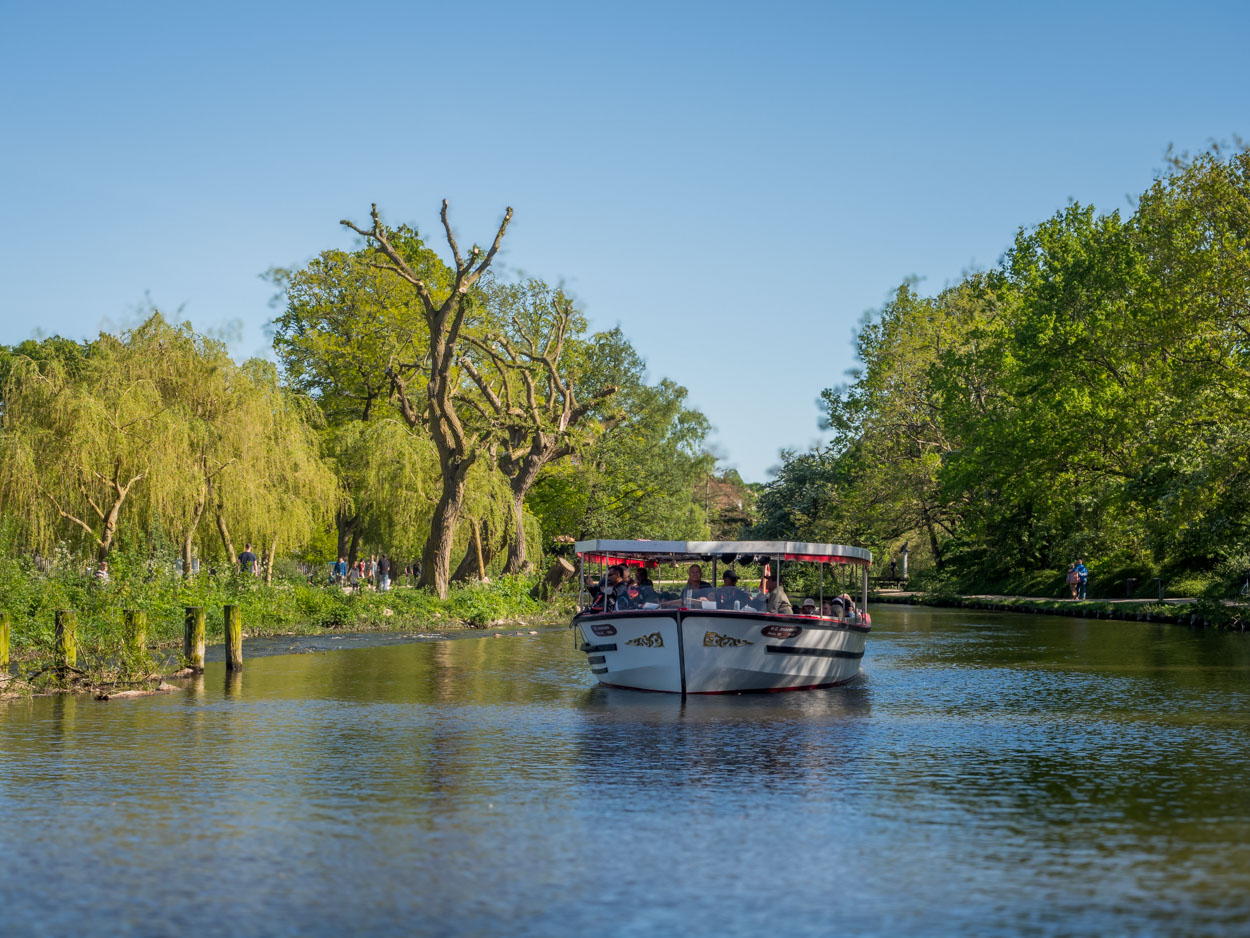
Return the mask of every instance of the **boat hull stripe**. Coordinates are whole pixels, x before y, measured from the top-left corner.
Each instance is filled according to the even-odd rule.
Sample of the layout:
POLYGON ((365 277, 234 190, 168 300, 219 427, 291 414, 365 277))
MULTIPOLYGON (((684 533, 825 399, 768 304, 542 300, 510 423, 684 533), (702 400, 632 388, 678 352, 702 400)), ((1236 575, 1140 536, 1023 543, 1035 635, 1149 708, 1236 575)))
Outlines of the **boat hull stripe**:
POLYGON ((864 651, 855 652, 833 649, 796 646, 786 646, 766 645, 766 652, 772 654, 782 654, 802 656, 854 659, 863 659, 864 651))
POLYGON ((583 642, 579 649, 588 654, 600 652, 609 652, 618 650, 618 646, 616 643, 600 644, 592 644, 583 642))

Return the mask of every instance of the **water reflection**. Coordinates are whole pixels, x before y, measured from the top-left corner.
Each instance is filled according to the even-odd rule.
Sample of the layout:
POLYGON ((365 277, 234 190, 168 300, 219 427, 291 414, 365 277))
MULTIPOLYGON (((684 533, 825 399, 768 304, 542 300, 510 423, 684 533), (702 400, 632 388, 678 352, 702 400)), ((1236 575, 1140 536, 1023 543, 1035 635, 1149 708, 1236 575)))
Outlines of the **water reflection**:
POLYGON ((672 786, 712 787, 744 783, 767 789, 799 781, 817 784, 844 783, 857 777, 855 762, 862 749, 865 734, 857 724, 871 713, 871 687, 862 678, 850 685, 818 691, 777 694, 681 696, 645 693, 598 687, 586 691, 577 702, 585 720, 579 729, 578 770, 587 783, 601 789, 633 784, 651 774, 663 774, 672 786))
POLYGON ((778 928, 776 893, 760 887, 760 871, 803 871, 786 879, 785 930, 811 935, 955 932, 969 935, 1236 931, 1250 920, 1249 660, 1244 638, 1132 624, 925 610, 881 610, 858 681, 836 689, 768 695, 678 697, 597 687, 565 633, 372 647, 247 660, 247 685, 218 662, 176 694, 105 703, 65 696, 0 707, 0 811, 21 821, 0 827, 0 854, 21 876, 0 877, 5 922, 22 933, 64 933, 86 921, 113 934, 270 932, 566 935, 586 933, 759 935, 778 928))

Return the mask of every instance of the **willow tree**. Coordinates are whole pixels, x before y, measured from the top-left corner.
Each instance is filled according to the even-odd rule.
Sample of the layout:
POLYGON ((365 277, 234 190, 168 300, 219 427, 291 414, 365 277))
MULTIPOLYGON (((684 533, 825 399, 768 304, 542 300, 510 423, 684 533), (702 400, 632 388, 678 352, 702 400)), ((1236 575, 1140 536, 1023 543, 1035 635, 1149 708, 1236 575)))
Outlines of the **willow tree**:
POLYGON ((301 545, 330 517, 339 496, 337 480, 330 466, 321 458, 316 426, 320 416, 313 404, 281 387, 274 364, 254 359, 239 366, 233 376, 231 405, 222 426, 223 438, 230 448, 221 454, 229 457, 214 480, 219 533, 223 533, 223 544, 232 561, 236 558, 227 528, 241 532, 263 550, 268 578, 279 546, 301 545))
POLYGON ((392 556, 416 557, 424 545, 439 491, 439 469, 437 451, 424 430, 414 430, 395 415, 369 421, 351 421, 329 429, 322 438, 327 441, 328 455, 336 465, 343 488, 339 501, 356 521, 351 525, 351 540, 339 541, 339 554, 354 562, 360 536, 384 545, 392 556))
POLYGON ((147 343, 159 351, 146 360, 146 379, 159 395, 170 418, 166 443, 170 457, 167 505, 156 521, 179 543, 184 577, 191 578, 196 537, 214 496, 214 487, 221 473, 237 460, 241 442, 250 432, 239 405, 244 383, 238 380, 237 368, 223 343, 195 333, 189 323, 170 324, 155 312, 139 329, 147 343))
MULTIPOLYGON (((460 362, 479 389, 490 412, 483 415, 500 429, 498 465, 510 486, 511 512, 505 573, 522 573, 528 570, 524 515, 525 499, 545 466, 564 458, 586 445, 603 426, 593 427, 591 419, 619 388, 611 384, 596 386, 579 402, 576 384, 584 354, 565 355, 570 344, 580 345, 586 322, 566 295, 535 278, 516 284, 492 284, 486 292, 491 318, 499 327, 479 334, 465 333, 474 354, 462 356, 460 362)), ((604 421, 610 427, 620 418, 613 414, 604 421)))
POLYGON ((61 357, 34 358, 24 355, 12 361, 5 389, 0 477, 0 492, 37 547, 45 549, 62 540, 81 543, 102 562, 114 547, 127 510, 142 517, 164 517, 176 509, 184 492, 185 477, 181 472, 181 438, 178 419, 152 375, 165 351, 152 320, 120 337, 102 335, 74 362, 61 357))
POLYGON ((442 491, 432 513, 430 530, 423 553, 422 584, 431 587, 440 598, 446 597, 450 573, 450 559, 457 524, 465 497, 468 474, 495 432, 494 426, 478 424, 475 411, 466 401, 460 363, 463 352, 461 336, 468 315, 475 302, 473 288, 489 268, 499 248, 513 213, 509 207, 487 252, 474 245, 466 258, 463 254, 449 224, 445 199, 440 216, 453 259, 447 288, 443 291, 410 262, 410 254, 396 245, 395 232, 381 223, 376 204, 371 209, 371 227, 366 230, 345 219, 340 223, 364 237, 382 259, 378 264, 407 284, 419 299, 425 333, 397 354, 386 370, 399 410, 409 427, 426 427, 438 452, 442 491), (424 395, 412 385, 424 377, 424 395))

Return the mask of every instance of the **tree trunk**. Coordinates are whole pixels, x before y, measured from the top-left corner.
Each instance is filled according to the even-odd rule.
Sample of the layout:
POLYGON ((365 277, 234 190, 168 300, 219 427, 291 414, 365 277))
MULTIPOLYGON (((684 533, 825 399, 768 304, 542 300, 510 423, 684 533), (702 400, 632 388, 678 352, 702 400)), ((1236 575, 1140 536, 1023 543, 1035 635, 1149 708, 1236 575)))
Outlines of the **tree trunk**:
POLYGON ((479 542, 475 544, 472 537, 467 545, 463 556, 451 577, 451 582, 460 583, 479 576, 478 549, 479 545, 482 559, 481 570, 488 570, 500 547, 507 546, 498 542, 487 524, 482 523, 479 542))
POLYGON ((483 554, 481 534, 481 526, 477 519, 471 517, 471 539, 474 550, 476 562, 478 579, 483 582, 487 580, 486 563, 483 554))
POLYGON ((266 585, 271 585, 272 579, 273 569, 277 545, 276 536, 270 543, 266 556, 265 565, 265 573, 264 578, 266 585))
POLYGON ((473 461, 471 456, 463 459, 453 457, 446 461, 450 464, 443 474, 442 492, 434 510, 430 530, 422 555, 422 577, 420 585, 430 587, 439 599, 446 599, 450 575, 450 558, 456 525, 463 503, 466 487, 466 478, 473 461))
POLYGON ((574 575, 576 569, 566 560, 557 556, 543 579, 532 589, 530 594, 533 599, 544 601, 548 599, 562 588, 564 582, 574 575))
POLYGON ((350 538, 350 545, 347 554, 347 560, 349 568, 355 565, 358 555, 360 536, 359 529, 353 528, 350 538))
MULTIPOLYGON (((504 573, 517 574, 529 573, 531 567, 527 559, 527 548, 524 523, 524 501, 525 491, 518 493, 514 491, 512 509, 512 529, 509 534, 508 554, 504 569, 504 573)), ((528 484, 524 489, 528 490, 528 484)))
POLYGON ((207 502, 208 495, 207 486, 203 485, 184 536, 182 545, 183 579, 189 581, 192 577, 192 556, 194 537, 207 502))
POLYGON ((104 519, 101 535, 98 541, 97 560, 102 562, 106 561, 111 550, 113 539, 116 533, 117 521, 125 496, 123 494, 118 496, 111 506, 104 519))
POLYGON ((337 546, 336 561, 338 557, 348 558, 349 551, 354 549, 357 526, 359 515, 349 516, 341 510, 336 513, 335 521, 337 534, 337 546))
POLYGON ((935 527, 931 519, 927 507, 922 507, 922 514, 923 522, 929 538, 932 552, 934 558, 935 568, 940 572, 943 568, 943 561, 936 533, 935 527))
POLYGON ((524 522, 524 499, 537 479, 541 469, 553 459, 567 455, 567 449, 554 443, 541 439, 536 441, 518 471, 509 481, 513 497, 512 516, 512 530, 510 534, 507 562, 504 569, 505 573, 520 574, 529 573, 533 566, 528 562, 524 522))
POLYGON ((473 575, 476 564, 474 548, 472 542, 466 546, 464 554, 460 562, 451 576, 451 582, 460 583, 468 581, 473 575))
POLYGON ((237 560, 237 556, 234 550, 232 540, 225 520, 224 511, 224 506, 219 502, 216 507, 216 522, 223 546, 227 556, 228 565, 234 564, 237 560))

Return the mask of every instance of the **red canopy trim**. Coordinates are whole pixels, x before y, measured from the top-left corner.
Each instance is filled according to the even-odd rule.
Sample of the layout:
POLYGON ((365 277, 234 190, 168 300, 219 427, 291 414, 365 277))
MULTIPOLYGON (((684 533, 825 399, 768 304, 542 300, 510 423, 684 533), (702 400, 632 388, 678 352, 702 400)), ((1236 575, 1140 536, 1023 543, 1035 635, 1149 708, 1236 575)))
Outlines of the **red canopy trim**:
POLYGON ((609 556, 601 553, 597 554, 589 553, 582 555, 584 560, 591 563, 657 568, 660 561, 615 557, 609 556))
POLYGON ((787 561, 820 562, 825 562, 839 564, 867 564, 867 562, 859 558, 849 557, 837 555, 788 554, 783 555, 783 559, 787 561))
MULTIPOLYGON (((588 553, 581 556, 586 562, 611 565, 619 565, 655 568, 659 566, 660 561, 656 560, 640 559, 617 557, 600 553, 588 553)), ((835 555, 798 554, 789 553, 782 556, 785 561, 820 562, 826 562, 836 564, 860 564, 867 565, 866 561, 858 558, 835 555)), ((696 559, 690 562, 699 563, 696 559)))

